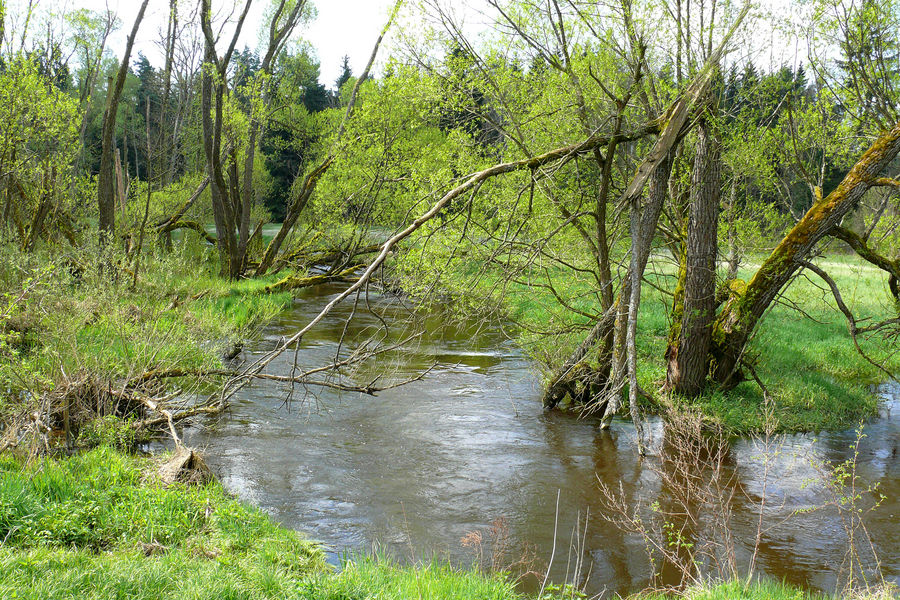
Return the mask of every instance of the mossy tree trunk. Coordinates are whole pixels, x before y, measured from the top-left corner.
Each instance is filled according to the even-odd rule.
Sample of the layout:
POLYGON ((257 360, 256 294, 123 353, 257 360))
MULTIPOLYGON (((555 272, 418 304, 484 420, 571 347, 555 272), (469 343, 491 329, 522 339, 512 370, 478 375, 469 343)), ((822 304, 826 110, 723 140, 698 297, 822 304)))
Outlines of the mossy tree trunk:
POLYGON ((678 287, 683 290, 683 296, 677 297, 669 346, 667 350, 667 387, 679 393, 690 395, 697 395, 704 387, 708 371, 708 354, 715 317, 716 263, 718 247, 718 225, 720 194, 721 152, 716 132, 709 121, 703 120, 698 127, 698 140, 691 182, 691 194, 684 262, 678 287))
POLYGON ((822 238, 835 232, 844 217, 857 207, 862 197, 871 187, 882 184, 878 179, 879 174, 894 160, 900 150, 900 121, 881 135, 856 163, 837 188, 825 198, 819 197, 810 209, 783 239, 740 293, 733 293, 716 321, 710 355, 712 378, 727 389, 739 382, 740 361, 746 345, 759 321, 769 306, 822 238))

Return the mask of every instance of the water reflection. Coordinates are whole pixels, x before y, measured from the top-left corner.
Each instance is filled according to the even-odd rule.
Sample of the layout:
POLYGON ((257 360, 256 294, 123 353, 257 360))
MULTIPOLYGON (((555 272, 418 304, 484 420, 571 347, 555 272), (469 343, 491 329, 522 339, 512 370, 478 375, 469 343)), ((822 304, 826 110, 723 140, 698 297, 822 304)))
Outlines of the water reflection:
MULTIPOLYGON (((207 449, 210 463, 228 489, 268 511, 280 521, 328 544, 334 561, 342 551, 381 548, 403 558, 440 555, 462 563, 473 560, 472 550, 461 545, 461 538, 503 516, 513 548, 532 543, 541 561, 549 560, 557 520, 557 555, 550 573, 559 581, 572 571, 572 534, 579 516, 591 515, 583 541, 582 583, 590 593, 630 592, 650 583, 645 546, 639 536, 622 532, 604 519, 598 480, 622 491, 629 503, 647 505, 667 497, 651 459, 638 461, 633 428, 622 420, 603 432, 591 421, 541 410, 539 383, 528 361, 492 328, 474 326, 460 332, 436 316, 425 321, 427 332, 411 348, 380 357, 372 372, 388 367, 398 378, 438 364, 426 380, 371 397, 329 392, 284 409, 285 389, 262 382, 246 389, 227 415, 187 432, 188 442, 207 449)), ((757 532, 759 498, 766 489, 765 521, 758 558, 758 569, 772 576, 826 590, 833 590, 845 547, 843 531, 834 512, 795 513, 821 504, 821 490, 806 484, 816 476, 809 457, 833 463, 846 459, 855 434, 850 432, 813 436, 788 436, 765 474, 758 441, 733 441, 723 467, 740 485, 730 502, 730 528, 740 569, 747 566, 757 532)), ((897 460, 900 426, 897 409, 870 425, 860 448, 860 477, 867 485, 879 483, 888 500, 867 521, 888 578, 900 578, 900 467, 897 460)), ((349 306, 337 310, 306 338, 299 356, 301 366, 318 366, 333 358, 349 306)), ((337 287, 301 297, 249 352, 255 355, 271 348, 280 337, 305 324, 337 287)), ((382 322, 360 307, 347 331, 348 339, 378 331, 382 322)), ((404 308, 372 296, 370 302, 388 317, 404 308)), ((658 452, 664 438, 660 422, 649 424, 658 452)), ((271 370, 287 372, 293 356, 278 359, 271 370)), ((397 326, 389 334, 397 340, 408 332, 397 326)), ((888 405, 898 406, 896 390, 888 405)))

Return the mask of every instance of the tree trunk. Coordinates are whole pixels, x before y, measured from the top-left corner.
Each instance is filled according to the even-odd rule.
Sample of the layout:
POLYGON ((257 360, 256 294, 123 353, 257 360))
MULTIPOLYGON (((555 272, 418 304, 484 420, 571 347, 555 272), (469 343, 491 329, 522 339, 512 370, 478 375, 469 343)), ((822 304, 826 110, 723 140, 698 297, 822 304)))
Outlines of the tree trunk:
POLYGON ((819 198, 804 216, 783 239, 756 273, 742 293, 733 293, 716 322, 714 340, 710 358, 714 359, 712 375, 716 381, 727 388, 739 382, 737 374, 744 349, 755 327, 766 310, 820 240, 835 230, 845 216, 856 207, 864 194, 877 183, 876 178, 895 158, 900 150, 900 121, 892 129, 883 133, 856 163, 837 188, 825 198, 819 198))
POLYGON ((251 123, 248 147, 246 152, 242 184, 240 220, 238 226, 238 254, 241 258, 240 270, 243 271, 246 267, 248 248, 250 237, 250 227, 251 209, 253 197, 253 178, 256 144, 260 126, 259 122, 254 119, 251 123))
POLYGON ((220 263, 220 272, 223 276, 228 273, 230 254, 229 237, 228 232, 230 220, 227 215, 227 187, 222 173, 220 153, 222 84, 214 80, 215 76, 211 71, 215 61, 215 49, 207 39, 206 56, 206 65, 203 70, 201 86, 201 100, 203 143, 207 166, 209 183, 220 263), (212 117, 214 92, 216 96, 215 110, 215 122, 212 117))
POLYGON ((720 168, 721 162, 719 141, 709 122, 705 120, 698 126, 698 141, 691 183, 691 198, 684 265, 678 282, 683 288, 683 295, 677 295, 669 346, 667 350, 667 387, 681 394, 696 395, 703 389, 708 371, 708 356, 716 307, 716 262, 718 246, 717 238, 720 194, 720 168))
POLYGON ((727 208, 728 212, 727 220, 728 228, 728 243, 729 247, 728 268, 726 278, 726 282, 730 282, 736 280, 741 260, 740 251, 738 245, 737 222, 737 193, 739 181, 737 175, 733 175, 731 183, 729 200, 727 208))
POLYGON ((615 338, 611 382, 611 393, 605 408, 601 426, 607 428, 620 406, 621 390, 627 370, 628 346, 628 326, 633 302, 636 310, 639 306, 640 294, 635 297, 631 285, 642 280, 649 259, 652 243, 662 209, 668 194, 668 186, 674 159, 674 150, 668 153, 658 164, 649 178, 647 203, 638 214, 632 214, 632 219, 638 218, 637 239, 633 238, 636 232, 632 230, 632 259, 622 284, 616 304, 615 338))
POLYGON ((117 110, 128 71, 133 44, 146 10, 149 0, 143 0, 127 41, 125 50, 114 84, 108 86, 106 111, 103 118, 101 159, 98 180, 98 203, 101 264, 106 262, 105 252, 107 244, 115 238, 115 201, 114 144, 113 136, 115 129, 117 110))

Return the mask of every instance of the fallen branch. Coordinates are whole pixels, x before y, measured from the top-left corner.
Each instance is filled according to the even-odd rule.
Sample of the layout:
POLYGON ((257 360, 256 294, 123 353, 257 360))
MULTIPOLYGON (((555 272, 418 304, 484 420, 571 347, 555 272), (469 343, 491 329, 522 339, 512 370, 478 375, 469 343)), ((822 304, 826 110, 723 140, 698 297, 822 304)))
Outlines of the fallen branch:
POLYGON ((140 375, 130 380, 131 385, 136 384, 145 383, 152 380, 161 379, 183 377, 229 376, 234 375, 234 371, 218 369, 191 369, 176 368, 172 369, 164 369, 147 371, 140 375))
MULTIPOLYGON (((338 304, 362 288, 376 271, 384 262, 398 243, 412 234, 437 215, 446 206, 456 198, 479 186, 484 181, 501 174, 528 169, 533 170, 551 163, 570 160, 577 156, 591 151, 596 145, 608 143, 608 138, 597 132, 581 142, 555 149, 541 155, 495 165, 471 175, 461 184, 447 192, 427 211, 416 219, 404 229, 394 235, 381 245, 381 251, 355 282, 328 303, 306 326, 284 341, 278 347, 247 367, 240 375, 229 380, 223 388, 219 400, 223 405, 230 397, 260 373, 268 364, 294 344, 299 342, 305 334, 322 320, 338 304)), ((621 140, 638 139, 657 129, 659 125, 654 121, 633 134, 618 136, 621 140)))
POLYGON ((380 379, 380 375, 374 379, 370 383, 363 385, 358 385, 346 384, 321 380, 315 380, 307 378, 305 374, 300 376, 288 376, 259 373, 256 377, 258 379, 303 385, 309 385, 323 387, 340 391, 358 392, 370 396, 374 396, 383 391, 396 388, 417 381, 421 380, 438 365, 434 364, 427 369, 413 376, 398 382, 383 386, 378 386, 374 384, 380 379))
POLYGON ((168 227, 179 222, 186 213, 196 201, 209 184, 209 176, 206 176, 198 187, 181 208, 178 209, 173 215, 162 220, 156 223, 155 227, 163 232, 170 231, 176 227, 168 227))
POLYGON ((304 277, 290 276, 286 277, 278 282, 264 288, 264 292, 269 293, 278 293, 302 288, 311 287, 328 283, 341 282, 351 283, 357 280, 349 276, 363 267, 365 265, 355 265, 335 274, 324 274, 304 277))
POLYGON ((313 252, 309 254, 305 253, 306 248, 301 248, 294 251, 279 258, 276 262, 274 268, 280 269, 284 265, 291 264, 298 266, 303 266, 328 265, 343 259, 348 262, 356 257, 379 252, 381 244, 372 244, 360 248, 347 250, 342 249, 313 252))
POLYGON ((155 399, 145 396, 137 394, 135 396, 142 404, 151 410, 160 414, 164 417, 169 428, 170 434, 178 447, 183 445, 175 429, 173 415, 170 411, 160 406, 167 401, 182 394, 180 390, 163 398, 155 399))
POLYGON ((807 261, 799 261, 800 265, 818 275, 829 287, 839 309, 844 315, 847 320, 850 334, 857 351, 861 357, 888 376, 891 380, 898 381, 896 375, 887 370, 884 366, 876 362, 867 355, 862 349, 857 338, 859 331, 857 324, 857 320, 844 302, 836 283, 825 271, 812 263, 807 261))
POLYGON ((190 229, 195 231, 209 243, 215 245, 217 242, 216 238, 207 231, 199 222, 190 220, 180 220, 165 226, 165 227, 159 230, 163 233, 169 232, 178 229, 190 229))
POLYGON ((207 404, 194 407, 173 413, 168 416, 162 416, 151 418, 146 418, 133 423, 133 428, 138 431, 145 429, 151 429, 163 424, 175 423, 194 416, 203 415, 214 415, 221 412, 221 408, 214 404, 207 404))

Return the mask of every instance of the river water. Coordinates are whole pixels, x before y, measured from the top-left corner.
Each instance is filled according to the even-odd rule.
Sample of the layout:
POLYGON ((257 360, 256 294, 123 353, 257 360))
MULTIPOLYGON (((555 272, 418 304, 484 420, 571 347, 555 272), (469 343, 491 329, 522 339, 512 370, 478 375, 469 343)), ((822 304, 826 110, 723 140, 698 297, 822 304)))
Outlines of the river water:
MULTIPOLYGON (((267 511, 280 522, 325 543, 335 563, 343 553, 381 551, 403 560, 439 557, 468 566, 478 554, 477 536, 481 535, 482 564, 491 563, 491 524, 506 541, 503 565, 530 551, 543 566, 553 557, 551 580, 574 580, 590 594, 633 592, 651 583, 643 539, 606 523, 597 480, 622 490, 629 501, 647 505, 660 498, 659 457, 637 460, 634 426, 621 419, 605 432, 593 421, 562 412, 543 412, 534 366, 495 327, 453 329, 435 315, 424 322, 427 332, 403 352, 379 357, 376 369, 401 377, 435 365, 425 379, 373 396, 325 391, 312 398, 298 389, 287 407, 285 388, 274 383, 258 382, 235 398, 229 413, 185 431, 188 443, 206 450, 208 461, 227 489, 267 511)), ((835 590, 848 540, 836 510, 809 511, 828 500, 816 478, 815 461, 835 464, 848 458, 857 435, 853 432, 791 436, 784 437, 765 477, 759 442, 738 439, 732 443, 725 466, 741 487, 731 500, 728 527, 737 541, 734 553, 744 569, 757 534, 760 495, 767 490, 757 571, 823 591, 835 590)), ((900 581, 900 389, 886 389, 882 416, 868 424, 859 448, 858 471, 861 486, 878 485, 886 500, 864 520, 887 579, 900 581)), ((339 288, 328 287, 305 293, 244 352, 248 360, 275 346, 280 338, 302 327, 339 288)), ((297 359, 301 367, 318 366, 332 360, 352 305, 340 306, 305 338, 297 359)), ((349 341, 377 331, 382 321, 360 305, 346 334, 349 341)), ((390 318, 402 310, 395 302, 373 296, 371 307, 390 318)), ((294 354, 277 359, 268 371, 287 374, 294 354)), ((664 427, 657 419, 648 423, 659 454, 664 427)), ((874 496, 864 490, 861 502, 868 506, 874 496)))

